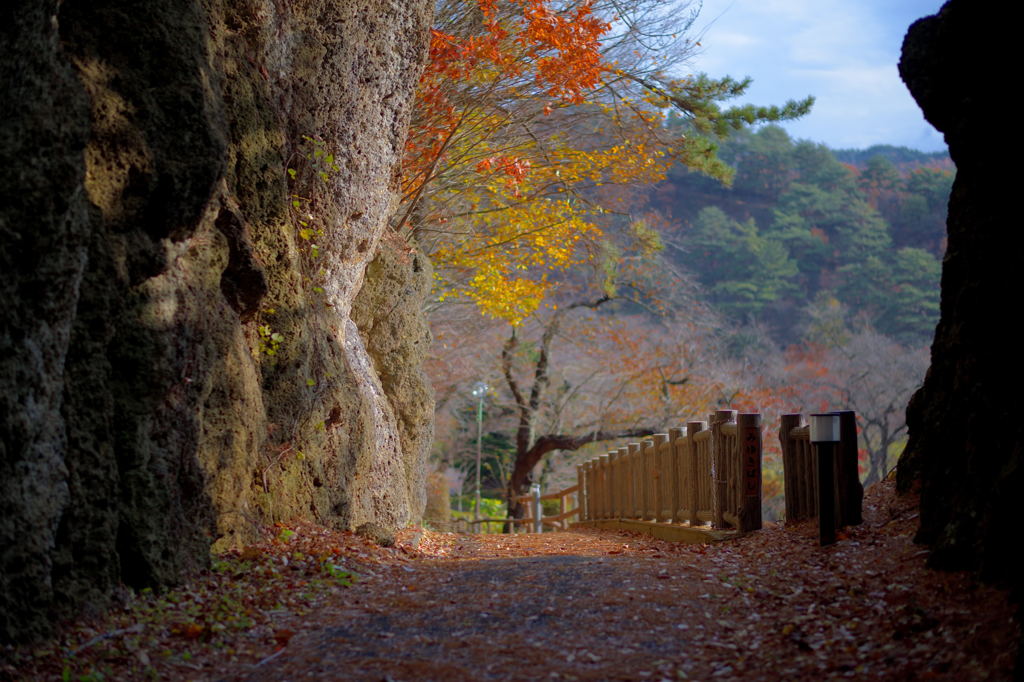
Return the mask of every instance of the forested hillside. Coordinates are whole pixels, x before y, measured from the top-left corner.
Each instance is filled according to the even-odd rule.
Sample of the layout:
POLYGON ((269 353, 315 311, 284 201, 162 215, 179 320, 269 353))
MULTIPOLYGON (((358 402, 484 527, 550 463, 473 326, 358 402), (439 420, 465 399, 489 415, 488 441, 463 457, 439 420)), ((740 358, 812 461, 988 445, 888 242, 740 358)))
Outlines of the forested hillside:
POLYGON ((837 303, 845 308, 847 317, 910 346, 928 344, 938 317, 940 264, 944 248, 946 206, 953 177, 948 156, 889 147, 835 153, 821 145, 790 139, 782 129, 769 125, 754 133, 741 131, 722 144, 720 157, 736 170, 731 187, 676 165, 655 191, 652 206, 679 224, 675 246, 667 255, 681 267, 693 273, 706 290, 710 301, 735 322, 765 324, 780 343, 789 344, 802 340, 818 315, 837 303))

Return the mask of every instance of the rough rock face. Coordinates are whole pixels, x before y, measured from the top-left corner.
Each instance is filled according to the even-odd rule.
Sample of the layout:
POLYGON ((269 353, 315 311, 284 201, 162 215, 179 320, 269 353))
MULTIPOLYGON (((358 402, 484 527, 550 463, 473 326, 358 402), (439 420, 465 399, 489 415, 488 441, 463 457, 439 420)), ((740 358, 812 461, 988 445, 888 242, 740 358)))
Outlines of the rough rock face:
POLYGON ((362 314, 362 335, 350 313, 394 202, 393 184, 429 23, 430 0, 311 0, 286 4, 263 0, 100 0, 84 3, 14 0, 0 9, 0 424, 0 639, 28 639, 44 632, 53 618, 84 607, 103 607, 116 585, 164 585, 207 559, 210 544, 237 544, 263 522, 299 516, 350 529, 369 521, 391 529, 421 515, 424 443, 430 439, 430 394, 416 368, 391 368, 419 357, 404 339, 375 349, 382 328, 412 330, 417 343, 425 346, 425 330, 416 316, 424 289, 414 282, 390 294, 388 315, 362 314))
POLYGON ((409 303, 425 301, 430 292, 433 280, 431 263, 424 254, 398 240, 381 240, 375 259, 367 266, 364 285, 354 302, 352 317, 360 331, 397 421, 401 451, 406 454, 406 491, 412 507, 422 513, 426 504, 426 462, 433 440, 434 397, 432 386, 422 366, 431 343, 430 332, 422 308, 409 303))
POLYGON ((937 565, 958 568, 978 568, 987 577, 1021 586, 1024 569, 1015 545, 1020 532, 1022 476, 1021 459, 1024 429, 1019 338, 1012 327, 1018 307, 1024 238, 1019 219, 1008 210, 1012 197, 1005 147, 1001 145, 995 97, 1006 87, 1000 66, 1009 63, 1009 16, 993 3, 952 0, 938 14, 913 23, 904 41, 900 74, 927 117, 945 136, 958 171, 949 204, 948 248, 943 267, 941 313, 932 350, 932 363, 924 384, 908 407, 909 442, 899 468, 899 483, 904 489, 921 482, 921 524, 918 539, 933 547, 932 561, 937 565))

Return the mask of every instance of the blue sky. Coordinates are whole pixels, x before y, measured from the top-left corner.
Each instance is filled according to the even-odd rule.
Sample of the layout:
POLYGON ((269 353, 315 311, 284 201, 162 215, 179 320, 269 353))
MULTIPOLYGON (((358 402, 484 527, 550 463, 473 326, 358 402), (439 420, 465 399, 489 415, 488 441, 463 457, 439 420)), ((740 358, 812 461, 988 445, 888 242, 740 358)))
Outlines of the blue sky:
POLYGON ((753 83, 744 101, 760 104, 778 104, 813 94, 817 100, 811 115, 785 126, 793 137, 822 142, 834 148, 861 148, 883 142, 928 151, 946 149, 942 137, 923 118, 898 75, 897 64, 902 40, 908 26, 916 19, 937 12, 943 0, 706 0, 693 30, 701 36, 701 51, 688 66, 713 76, 753 77, 753 83))

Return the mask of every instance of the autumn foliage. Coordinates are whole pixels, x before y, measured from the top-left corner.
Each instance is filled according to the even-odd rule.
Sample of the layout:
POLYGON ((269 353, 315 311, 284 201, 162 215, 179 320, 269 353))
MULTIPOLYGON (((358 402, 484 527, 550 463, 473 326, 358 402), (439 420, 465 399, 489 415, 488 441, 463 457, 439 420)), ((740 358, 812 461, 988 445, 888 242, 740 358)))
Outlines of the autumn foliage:
POLYGON ((599 261, 614 239, 609 233, 634 220, 624 193, 605 193, 598 188, 648 186, 663 179, 675 161, 725 180, 731 171, 716 158, 715 140, 754 122, 799 116, 810 107, 810 100, 781 107, 719 107, 718 102, 741 95, 750 81, 715 80, 701 74, 679 77, 670 71, 693 47, 684 37, 686 13, 659 0, 635 0, 598 7, 593 0, 450 0, 438 4, 428 63, 422 77, 402 175, 403 202, 392 227, 414 237, 437 265, 439 299, 460 298, 472 300, 483 314, 518 325, 550 298, 556 272, 599 261), (671 111, 684 127, 666 125, 671 111), (644 26, 654 16, 660 17, 658 26, 644 26))
POLYGON ((598 93, 615 67, 602 57, 602 38, 611 30, 611 23, 597 16, 590 0, 558 12, 548 0, 480 0, 447 6, 439 14, 449 25, 432 31, 430 58, 420 84, 418 113, 409 137, 403 177, 404 207, 398 228, 414 232, 438 265, 440 297, 464 296, 475 302, 484 314, 517 324, 538 308, 550 289, 549 273, 592 261, 603 238, 602 222, 610 211, 585 193, 604 183, 654 182, 665 175, 664 151, 651 149, 649 144, 600 131, 596 117, 617 117, 598 93))

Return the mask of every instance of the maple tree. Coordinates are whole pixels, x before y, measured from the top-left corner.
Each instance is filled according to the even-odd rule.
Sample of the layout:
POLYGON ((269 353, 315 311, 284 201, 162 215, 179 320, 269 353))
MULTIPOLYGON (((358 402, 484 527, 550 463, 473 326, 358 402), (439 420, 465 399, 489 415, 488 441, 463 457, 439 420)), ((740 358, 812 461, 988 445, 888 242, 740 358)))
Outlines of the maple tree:
POLYGON ((726 180, 731 170, 715 158, 715 140, 753 122, 795 117, 808 110, 810 100, 781 107, 720 107, 717 103, 743 94, 750 81, 670 76, 670 68, 693 47, 683 34, 689 23, 685 14, 663 12, 669 5, 659 0, 601 3, 591 0, 557 3, 546 0, 454 0, 439 4, 428 64, 420 85, 417 112, 408 141, 402 185, 404 199, 393 226, 404 234, 413 235, 437 264, 440 298, 467 297, 485 314, 517 324, 539 308, 555 282, 552 274, 599 258, 609 224, 624 217, 621 202, 604 203, 594 190, 602 186, 650 184, 664 177, 670 164, 680 162, 726 180), (687 125, 670 129, 665 125, 669 110, 681 115, 687 125))

